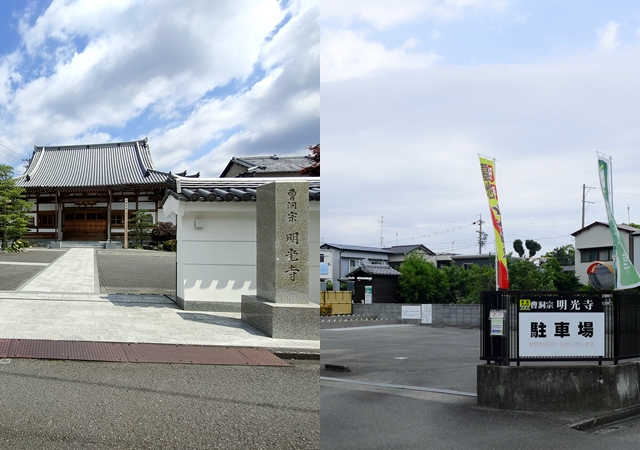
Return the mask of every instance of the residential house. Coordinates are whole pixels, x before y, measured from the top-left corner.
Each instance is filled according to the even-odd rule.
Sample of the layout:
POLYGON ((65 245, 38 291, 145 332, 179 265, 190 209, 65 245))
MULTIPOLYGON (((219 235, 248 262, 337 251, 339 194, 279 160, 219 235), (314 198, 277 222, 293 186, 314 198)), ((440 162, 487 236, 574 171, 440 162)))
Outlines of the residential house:
POLYGON ((313 162, 310 156, 283 156, 274 155, 270 156, 258 156, 236 157, 231 159, 221 174, 219 178, 256 177, 301 177, 300 171, 305 167, 311 166, 313 162))
MULTIPOLYGON (((600 261, 609 262, 613 260, 613 243, 611 234, 608 223, 596 221, 571 234, 575 239, 575 268, 576 274, 579 278, 581 283, 588 284, 587 268, 595 261, 600 261)), ((635 267, 639 267, 636 261, 635 248, 637 236, 640 236, 640 229, 624 225, 617 225, 622 240, 627 249, 629 257, 635 267)))
POLYGON ((446 253, 436 255, 436 261, 437 267, 449 266, 453 264, 461 267, 468 268, 472 265, 486 266, 495 264, 492 254, 469 254, 465 255, 446 253))
POLYGON ((390 251, 382 248, 359 246, 326 243, 320 246, 320 249, 333 250, 331 265, 332 263, 332 276, 331 280, 335 287, 342 280, 346 278, 348 274, 360 266, 361 262, 366 259, 373 264, 387 262, 391 253, 390 251))
POLYGON ((400 266, 404 261, 409 253, 415 252, 423 256, 426 261, 436 264, 436 254, 422 244, 415 244, 411 245, 405 245, 395 246, 384 248, 389 251, 390 251, 388 264, 392 269, 398 270, 400 266))
POLYGON ((320 248, 320 281, 323 282, 329 281, 333 279, 333 250, 329 249, 320 248))

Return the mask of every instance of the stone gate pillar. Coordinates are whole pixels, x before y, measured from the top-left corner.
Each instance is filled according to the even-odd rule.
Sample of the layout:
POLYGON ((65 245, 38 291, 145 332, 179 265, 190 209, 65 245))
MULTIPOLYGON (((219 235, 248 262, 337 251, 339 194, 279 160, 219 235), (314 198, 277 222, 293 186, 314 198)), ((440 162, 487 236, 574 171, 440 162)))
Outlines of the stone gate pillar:
POLYGON ((307 181, 278 181, 257 187, 256 242, 256 296, 242 295, 241 316, 243 321, 274 338, 295 339, 319 339, 319 305, 310 303, 309 294, 309 282, 319 282, 319 274, 309 274, 309 190, 307 181))

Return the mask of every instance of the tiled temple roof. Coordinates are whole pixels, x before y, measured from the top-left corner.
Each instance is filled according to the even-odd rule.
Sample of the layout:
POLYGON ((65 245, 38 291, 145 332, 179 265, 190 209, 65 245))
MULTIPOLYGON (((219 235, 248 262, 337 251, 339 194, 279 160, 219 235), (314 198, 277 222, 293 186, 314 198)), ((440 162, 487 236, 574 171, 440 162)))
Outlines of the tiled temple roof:
POLYGON ((34 151, 24 174, 16 178, 16 185, 25 188, 61 188, 127 186, 143 186, 165 184, 169 178, 169 174, 155 170, 147 141, 147 139, 135 141, 88 145, 50 146, 35 146, 34 151))

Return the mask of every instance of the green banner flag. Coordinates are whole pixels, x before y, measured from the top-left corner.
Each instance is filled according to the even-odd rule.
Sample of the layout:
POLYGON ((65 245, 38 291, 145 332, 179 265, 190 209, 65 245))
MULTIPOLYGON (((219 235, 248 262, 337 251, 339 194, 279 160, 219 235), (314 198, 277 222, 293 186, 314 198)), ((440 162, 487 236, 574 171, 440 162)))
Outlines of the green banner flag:
POLYGON ((611 159, 603 155, 598 155, 598 163, 599 177, 609 224, 610 231, 612 235, 613 245, 614 273, 614 289, 619 290, 628 289, 640 286, 640 276, 630 260, 626 246, 620 235, 613 213, 612 183, 611 174, 611 159))

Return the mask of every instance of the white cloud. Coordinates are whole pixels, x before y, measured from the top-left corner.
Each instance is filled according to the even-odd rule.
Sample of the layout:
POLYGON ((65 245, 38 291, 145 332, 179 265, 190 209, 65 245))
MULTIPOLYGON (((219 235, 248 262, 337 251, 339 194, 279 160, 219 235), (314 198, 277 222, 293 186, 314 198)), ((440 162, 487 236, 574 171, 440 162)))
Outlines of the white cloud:
POLYGON ((468 11, 476 12, 481 11, 504 11, 507 7, 510 0, 397 0, 392 2, 387 0, 322 0, 322 19, 336 19, 346 25, 356 20, 362 21, 380 30, 390 28, 406 22, 411 22, 425 16, 432 17, 442 21, 451 20, 464 16, 468 11))
POLYGON ((322 36, 321 73, 322 81, 327 82, 351 78, 361 78, 378 71, 426 68, 440 58, 432 53, 424 53, 411 51, 418 41, 414 39, 408 39, 400 48, 389 50, 382 44, 366 40, 362 35, 354 31, 346 30, 326 30, 322 36))
MULTIPOLYGON (((636 47, 613 52, 597 52, 550 63, 460 67, 443 66, 376 74, 364 79, 339 81, 322 85, 323 105, 322 142, 327 151, 323 161, 323 183, 322 236, 326 242, 375 245, 380 235, 379 216, 385 216, 385 242, 395 242, 395 233, 399 232, 399 243, 421 243, 442 251, 473 241, 477 229, 469 226, 481 213, 487 221, 488 207, 481 183, 477 152, 498 158, 498 186, 508 248, 515 238, 540 240, 544 251, 572 242, 570 233, 580 228, 581 185, 598 186, 595 151, 613 154, 620 222, 626 221, 626 204, 630 204, 632 222, 640 209, 640 193, 637 188, 637 149, 640 145, 639 114, 640 91, 635 81, 640 75, 640 54, 636 47)), ((606 220, 599 193, 592 193, 588 200, 597 202, 587 212, 586 221, 606 220)), ((465 252, 478 251, 471 243, 465 252)))
MULTIPOLYGON (((10 58, 6 56, 0 61, 0 105, 4 106, 0 120, 0 142, 15 148, 32 148, 33 144, 63 144, 97 139, 101 141, 149 136, 156 164, 167 170, 174 170, 173 164, 181 164, 190 169, 195 160, 210 162, 219 159, 241 154, 254 154, 263 146, 269 153, 299 151, 319 140, 319 5, 313 1, 289 1, 284 11, 277 0, 240 0, 231 2, 151 0, 53 0, 41 17, 31 18, 26 12, 20 26, 23 46, 10 58), (224 155, 219 157, 201 154, 208 142, 209 151, 224 155), (242 147, 239 143, 245 142, 250 135, 253 145, 242 147)), ((211 175, 220 174, 217 168, 197 167, 211 175)))
POLYGON ((615 48, 620 45, 620 42, 618 34, 620 24, 614 21, 609 21, 604 27, 597 29, 598 44, 600 49, 605 50, 611 50, 615 48))

